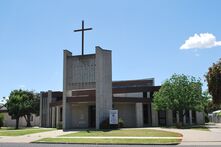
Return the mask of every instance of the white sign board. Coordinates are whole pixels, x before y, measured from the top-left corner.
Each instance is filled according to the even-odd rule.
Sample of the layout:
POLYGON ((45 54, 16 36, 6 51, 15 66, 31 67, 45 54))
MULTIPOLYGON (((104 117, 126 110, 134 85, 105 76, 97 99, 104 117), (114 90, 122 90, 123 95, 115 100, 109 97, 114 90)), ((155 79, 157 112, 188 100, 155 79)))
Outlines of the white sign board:
POLYGON ((109 124, 112 124, 110 125, 114 124, 118 124, 118 110, 109 110, 109 124))

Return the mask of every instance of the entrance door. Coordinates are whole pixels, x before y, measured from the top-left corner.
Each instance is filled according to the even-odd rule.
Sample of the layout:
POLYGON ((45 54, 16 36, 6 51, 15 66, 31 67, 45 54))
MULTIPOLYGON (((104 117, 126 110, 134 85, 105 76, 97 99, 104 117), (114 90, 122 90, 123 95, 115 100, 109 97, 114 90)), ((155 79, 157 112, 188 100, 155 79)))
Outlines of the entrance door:
POLYGON ((158 111, 158 114, 159 126, 166 126, 166 111, 158 111))
POLYGON ((151 126, 151 108, 150 104, 143 104, 143 122, 144 126, 151 126))
POLYGON ((88 111, 88 124, 89 128, 95 128, 96 126, 96 107, 94 105, 90 105, 92 106, 89 106, 88 111))

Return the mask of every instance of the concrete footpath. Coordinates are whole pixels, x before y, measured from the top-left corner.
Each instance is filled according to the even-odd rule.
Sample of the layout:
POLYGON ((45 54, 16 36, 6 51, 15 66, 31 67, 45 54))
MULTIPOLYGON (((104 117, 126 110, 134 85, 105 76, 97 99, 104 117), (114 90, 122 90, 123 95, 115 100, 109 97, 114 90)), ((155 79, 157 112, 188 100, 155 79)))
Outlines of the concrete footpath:
POLYGON ((72 137, 68 137, 64 136, 66 137, 53 137, 56 138, 66 138, 81 139, 182 139, 182 137, 144 137, 128 136, 123 137, 113 136, 97 136, 99 137, 93 136, 86 136, 72 137))
POLYGON ((46 138, 57 137, 61 135, 64 135, 75 132, 76 131, 71 131, 63 132, 63 130, 53 130, 55 131, 51 131, 38 133, 31 134, 19 136, 0 136, 0 143, 28 143, 41 139, 46 138))
MULTIPOLYGON (((162 128, 156 127, 152 128, 145 128, 146 129, 155 129, 159 130, 170 131, 179 133, 183 134, 183 136, 182 141, 180 145, 220 145, 221 147, 221 124, 216 124, 214 125, 210 125, 208 126, 210 130, 211 131, 206 131, 190 129, 184 129, 166 128, 162 128)), ((76 131, 70 131, 64 132, 61 130, 56 130, 52 131, 44 132, 20 136, 6 137, 0 136, 0 143, 29 143, 40 139, 47 138, 63 138, 58 136, 62 135, 65 135, 71 133, 78 132, 76 131)), ((154 138, 157 139, 157 138, 172 139, 171 137, 166 138, 162 137, 144 137, 146 139, 154 138)), ((85 138, 83 137, 64 137, 67 138, 85 138)), ((142 137, 137 137, 135 136, 131 138, 134 138, 139 139, 144 138, 142 137)), ((123 139, 129 138, 127 137, 119 137, 123 139)), ((98 138, 96 137, 84 137, 87 138, 98 138)), ((117 138, 115 137, 108 137, 109 138, 117 138)), ((180 139, 180 137, 176 138, 179 139, 180 139)), ((140 128, 140 129, 144 129, 144 128, 140 128)), ((108 138, 106 137, 104 137, 104 138, 108 138)))

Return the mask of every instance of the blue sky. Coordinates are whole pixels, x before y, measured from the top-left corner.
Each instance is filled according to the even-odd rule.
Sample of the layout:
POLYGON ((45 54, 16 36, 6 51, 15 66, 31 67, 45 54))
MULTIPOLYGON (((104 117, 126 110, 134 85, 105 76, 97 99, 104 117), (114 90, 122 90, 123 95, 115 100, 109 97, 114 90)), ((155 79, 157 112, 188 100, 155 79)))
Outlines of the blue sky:
POLYGON ((85 33, 85 53, 94 53, 96 46, 112 50, 112 58, 113 80, 141 79, 154 77, 156 85, 160 85, 164 80, 168 78, 174 73, 191 75, 200 78, 204 81, 204 75, 209 67, 220 58, 221 52, 221 47, 218 45, 210 48, 202 47, 197 49, 193 48, 189 49, 179 49, 191 35, 196 34, 207 33, 215 35, 217 41, 221 41, 221 20, 220 16, 221 12, 221 1, 217 0, 207 0, 203 1, 199 0, 141 0, 117 0, 101 1, 95 0, 91 1, 55 0, 18 0, 0 0, 0 66, 1 70, 0 83, 0 99, 4 96, 8 96, 11 90, 22 88, 37 91, 35 92, 50 90, 62 90, 63 49, 67 49, 71 51, 76 55, 81 54, 81 34, 72 31, 81 27, 81 20, 85 19, 85 27, 93 27, 93 30, 85 33))

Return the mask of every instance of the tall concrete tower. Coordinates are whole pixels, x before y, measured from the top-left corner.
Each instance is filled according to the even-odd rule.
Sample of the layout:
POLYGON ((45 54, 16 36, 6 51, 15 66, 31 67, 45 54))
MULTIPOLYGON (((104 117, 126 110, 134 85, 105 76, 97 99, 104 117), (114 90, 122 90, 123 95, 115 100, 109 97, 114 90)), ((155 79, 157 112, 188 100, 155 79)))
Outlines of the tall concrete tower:
POLYGON ((100 123, 105 119, 109 117, 109 112, 112 108, 112 71, 111 50, 105 50, 99 47, 96 47, 96 54, 80 55, 73 56, 72 53, 67 50, 64 50, 63 73, 63 129, 77 128, 79 126, 75 126, 76 123, 73 123, 74 120, 78 120, 80 116, 83 119, 77 124, 84 123, 83 117, 88 116, 87 111, 82 111, 82 116, 75 115, 77 110, 72 105, 78 105, 78 103, 73 103, 67 99, 75 99, 72 94, 73 91, 88 89, 96 90, 96 97, 95 101, 96 109, 96 128, 99 129, 100 123))

